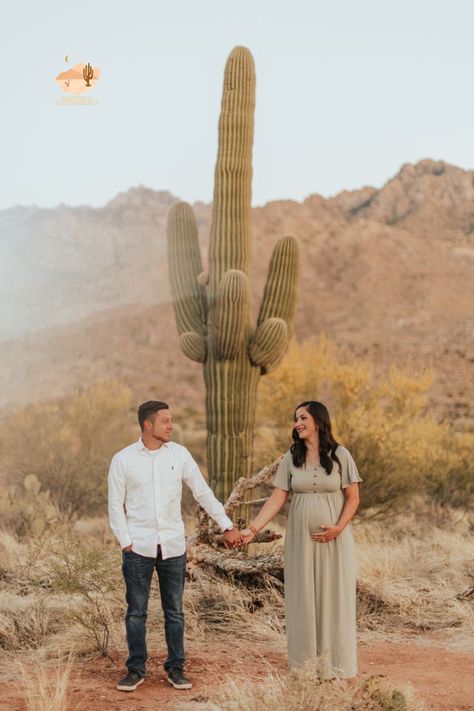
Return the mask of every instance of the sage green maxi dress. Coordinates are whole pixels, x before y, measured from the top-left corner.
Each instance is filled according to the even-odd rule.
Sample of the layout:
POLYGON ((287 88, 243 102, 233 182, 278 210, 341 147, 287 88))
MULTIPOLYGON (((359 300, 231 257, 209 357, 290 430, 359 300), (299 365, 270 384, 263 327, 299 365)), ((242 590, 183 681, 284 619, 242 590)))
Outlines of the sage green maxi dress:
POLYGON ((302 666, 309 660, 318 657, 323 678, 349 678, 357 675, 356 618, 356 566, 354 542, 350 523, 336 539, 324 543, 313 541, 309 534, 322 531, 321 524, 337 524, 345 502, 342 489, 353 483, 362 481, 354 461, 348 450, 339 445, 336 452, 342 466, 342 473, 336 461, 329 476, 322 466, 294 467, 290 450, 285 454, 274 477, 273 486, 292 492, 285 541, 285 610, 289 668, 302 666))

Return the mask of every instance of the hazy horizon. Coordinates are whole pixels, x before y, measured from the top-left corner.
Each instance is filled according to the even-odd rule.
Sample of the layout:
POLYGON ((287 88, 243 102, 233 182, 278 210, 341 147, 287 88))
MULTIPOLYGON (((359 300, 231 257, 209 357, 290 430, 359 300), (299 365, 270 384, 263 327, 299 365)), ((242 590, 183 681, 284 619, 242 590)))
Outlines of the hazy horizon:
MULTIPOLYGON (((96 205, 90 205, 81 201, 75 204, 62 202, 56 204, 44 206, 33 203, 27 204, 18 203, 9 207, 1 208, 0 212, 20 207, 30 208, 47 209, 53 210, 62 207, 74 208, 89 207, 96 209, 100 209, 105 207, 119 195, 133 190, 140 189, 151 190, 158 193, 169 193, 179 200, 185 199, 164 187, 160 188, 156 188, 143 184, 135 184, 126 189, 118 191, 103 203, 96 205)), ((378 189, 382 189, 386 183, 398 174, 403 166, 403 163, 380 184, 376 185, 365 183, 348 189, 343 187, 338 191, 330 195, 321 196, 326 199, 337 196, 340 192, 349 191, 355 191, 368 187, 378 189)), ((251 207, 256 208, 262 207, 273 202, 284 201, 288 200, 293 202, 302 203, 308 197, 312 195, 322 195, 319 193, 309 193, 300 199, 296 199, 288 196, 274 198, 270 198, 264 202, 256 205, 254 201, 251 207)), ((190 204, 201 203, 207 205, 212 204, 212 195, 210 200, 189 200, 190 204)), ((443 161, 443 158, 435 159, 428 157, 419 159, 424 160, 443 161)), ((468 170, 466 167, 462 170, 468 170)))

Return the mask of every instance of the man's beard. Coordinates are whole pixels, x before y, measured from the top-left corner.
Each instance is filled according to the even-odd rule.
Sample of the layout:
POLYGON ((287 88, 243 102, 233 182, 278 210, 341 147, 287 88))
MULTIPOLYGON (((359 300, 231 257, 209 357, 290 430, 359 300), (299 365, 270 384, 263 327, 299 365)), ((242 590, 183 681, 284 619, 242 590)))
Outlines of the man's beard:
POLYGON ((171 433, 168 437, 164 437, 157 435, 153 434, 153 438, 158 441, 165 443, 169 442, 171 438, 171 433))

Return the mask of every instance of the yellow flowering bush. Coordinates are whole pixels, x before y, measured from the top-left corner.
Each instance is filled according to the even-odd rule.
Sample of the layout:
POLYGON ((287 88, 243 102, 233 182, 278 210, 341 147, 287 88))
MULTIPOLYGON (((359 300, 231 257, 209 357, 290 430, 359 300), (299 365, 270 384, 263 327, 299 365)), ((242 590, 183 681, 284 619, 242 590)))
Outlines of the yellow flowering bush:
POLYGON ((432 379, 431 372, 409 373, 392 365, 384 379, 377 379, 369 363, 340 348, 324 336, 317 340, 309 340, 300 344, 293 342, 280 367, 262 380, 259 393, 255 449, 256 467, 262 466, 287 449, 291 442, 292 418, 295 406, 303 400, 319 400, 328 406, 336 439, 351 451, 363 479, 361 510, 372 509, 379 514, 401 507, 413 493, 427 494, 442 502, 468 506, 473 494, 474 482, 472 458, 473 435, 455 433, 447 423, 441 423, 429 412, 427 398, 432 379))

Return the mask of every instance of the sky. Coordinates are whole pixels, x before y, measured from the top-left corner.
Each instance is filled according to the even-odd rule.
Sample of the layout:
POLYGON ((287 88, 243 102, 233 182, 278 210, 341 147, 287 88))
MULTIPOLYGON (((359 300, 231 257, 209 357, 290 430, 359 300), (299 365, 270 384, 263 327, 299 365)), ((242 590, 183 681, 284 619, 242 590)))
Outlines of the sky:
POLYGON ((54 208, 57 204, 102 206, 117 194, 137 185, 168 191, 189 202, 212 200, 218 121, 224 65, 234 45, 248 46, 255 58, 257 78, 254 151, 253 203, 257 206, 276 199, 302 200, 313 192, 326 196, 367 185, 382 186, 403 164, 426 158, 441 159, 467 169, 474 169, 474 41, 474 3, 470 0, 243 0, 84 0, 68 4, 55 0, 3 2, 0 29, 1 84, 0 139, 0 210, 20 204, 54 208), (62 106, 57 103, 62 94, 54 80, 56 76, 80 61, 101 68, 101 80, 88 95, 98 102, 91 106, 62 106))

